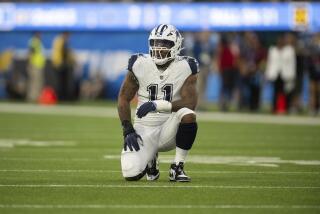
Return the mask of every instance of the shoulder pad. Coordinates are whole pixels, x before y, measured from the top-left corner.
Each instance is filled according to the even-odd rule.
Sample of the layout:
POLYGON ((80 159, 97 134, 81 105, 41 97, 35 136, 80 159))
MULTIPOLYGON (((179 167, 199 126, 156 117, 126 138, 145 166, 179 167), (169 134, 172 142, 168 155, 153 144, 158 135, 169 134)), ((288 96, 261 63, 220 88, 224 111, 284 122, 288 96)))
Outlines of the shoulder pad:
POLYGON ((143 54, 137 53, 139 54, 135 54, 130 57, 128 61, 128 68, 126 68, 130 71, 132 71, 132 68, 134 64, 138 58, 139 56, 143 56, 143 54))
POLYGON ((184 57, 184 58, 188 63, 190 67, 192 74, 193 75, 199 73, 199 64, 197 60, 195 58, 191 57, 184 57))

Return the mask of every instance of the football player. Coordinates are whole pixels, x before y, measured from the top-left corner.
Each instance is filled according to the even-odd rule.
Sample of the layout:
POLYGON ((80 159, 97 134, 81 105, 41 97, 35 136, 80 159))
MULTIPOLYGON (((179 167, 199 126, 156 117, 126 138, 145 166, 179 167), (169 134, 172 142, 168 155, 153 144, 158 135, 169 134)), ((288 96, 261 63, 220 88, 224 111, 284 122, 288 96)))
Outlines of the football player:
POLYGON ((121 156, 121 161, 122 173, 125 179, 129 181, 135 181, 140 179, 146 174, 148 180, 157 180, 159 177, 159 171, 157 158, 159 152, 171 150, 175 148, 176 152, 175 158, 169 170, 169 181, 188 182, 192 179, 184 173, 184 165, 188 151, 191 149, 197 134, 197 126, 195 110, 197 103, 197 93, 196 88, 198 68, 198 62, 193 58, 179 55, 182 48, 182 36, 174 26, 166 24, 160 24, 151 31, 149 38, 149 54, 136 54, 131 56, 128 63, 128 72, 122 84, 118 98, 118 113, 123 127, 124 145, 121 156), (131 119, 130 102, 137 93, 138 97, 138 105, 133 125, 131 119))

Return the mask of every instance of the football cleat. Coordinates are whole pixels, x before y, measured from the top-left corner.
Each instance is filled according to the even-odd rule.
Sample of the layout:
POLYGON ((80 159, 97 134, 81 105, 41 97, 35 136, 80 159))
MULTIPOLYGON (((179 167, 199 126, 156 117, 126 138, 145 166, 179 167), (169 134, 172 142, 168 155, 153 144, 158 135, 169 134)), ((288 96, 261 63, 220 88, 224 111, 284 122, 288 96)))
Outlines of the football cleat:
POLYGON ((158 179, 160 175, 159 166, 158 157, 158 153, 157 153, 154 159, 149 163, 148 163, 146 171, 146 176, 148 181, 154 181, 158 179))
POLYGON ((179 163, 177 166, 175 163, 171 164, 171 167, 169 171, 169 177, 170 181, 183 182, 190 182, 191 180, 191 178, 185 174, 184 169, 183 171, 184 165, 184 163, 183 162, 179 162, 179 163))

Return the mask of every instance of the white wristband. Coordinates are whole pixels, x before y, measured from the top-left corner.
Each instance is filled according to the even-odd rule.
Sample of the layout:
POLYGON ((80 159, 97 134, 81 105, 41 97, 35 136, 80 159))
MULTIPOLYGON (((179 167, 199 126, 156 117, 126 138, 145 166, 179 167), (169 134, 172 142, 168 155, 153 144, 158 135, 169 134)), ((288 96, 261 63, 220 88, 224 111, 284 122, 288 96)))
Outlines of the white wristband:
POLYGON ((156 110, 159 112, 171 112, 172 108, 172 104, 170 102, 163 100, 154 100, 156 101, 152 101, 156 104, 156 110))

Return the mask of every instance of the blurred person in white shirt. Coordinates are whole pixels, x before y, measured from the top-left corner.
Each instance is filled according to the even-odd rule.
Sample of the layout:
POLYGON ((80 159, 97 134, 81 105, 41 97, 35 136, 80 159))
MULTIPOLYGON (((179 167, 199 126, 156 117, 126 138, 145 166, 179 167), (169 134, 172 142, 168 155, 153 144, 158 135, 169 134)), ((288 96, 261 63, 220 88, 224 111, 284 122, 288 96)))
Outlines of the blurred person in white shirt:
POLYGON ((272 46, 269 48, 266 69, 266 79, 273 82, 274 91, 273 94, 273 112, 284 113, 290 108, 291 98, 290 98, 293 91, 295 82, 296 74, 296 55, 295 50, 293 46, 289 41, 289 34, 285 35, 282 35, 278 37, 276 46, 272 46), (285 98, 284 99, 284 110, 279 112, 277 108, 279 104, 281 97, 285 98))

